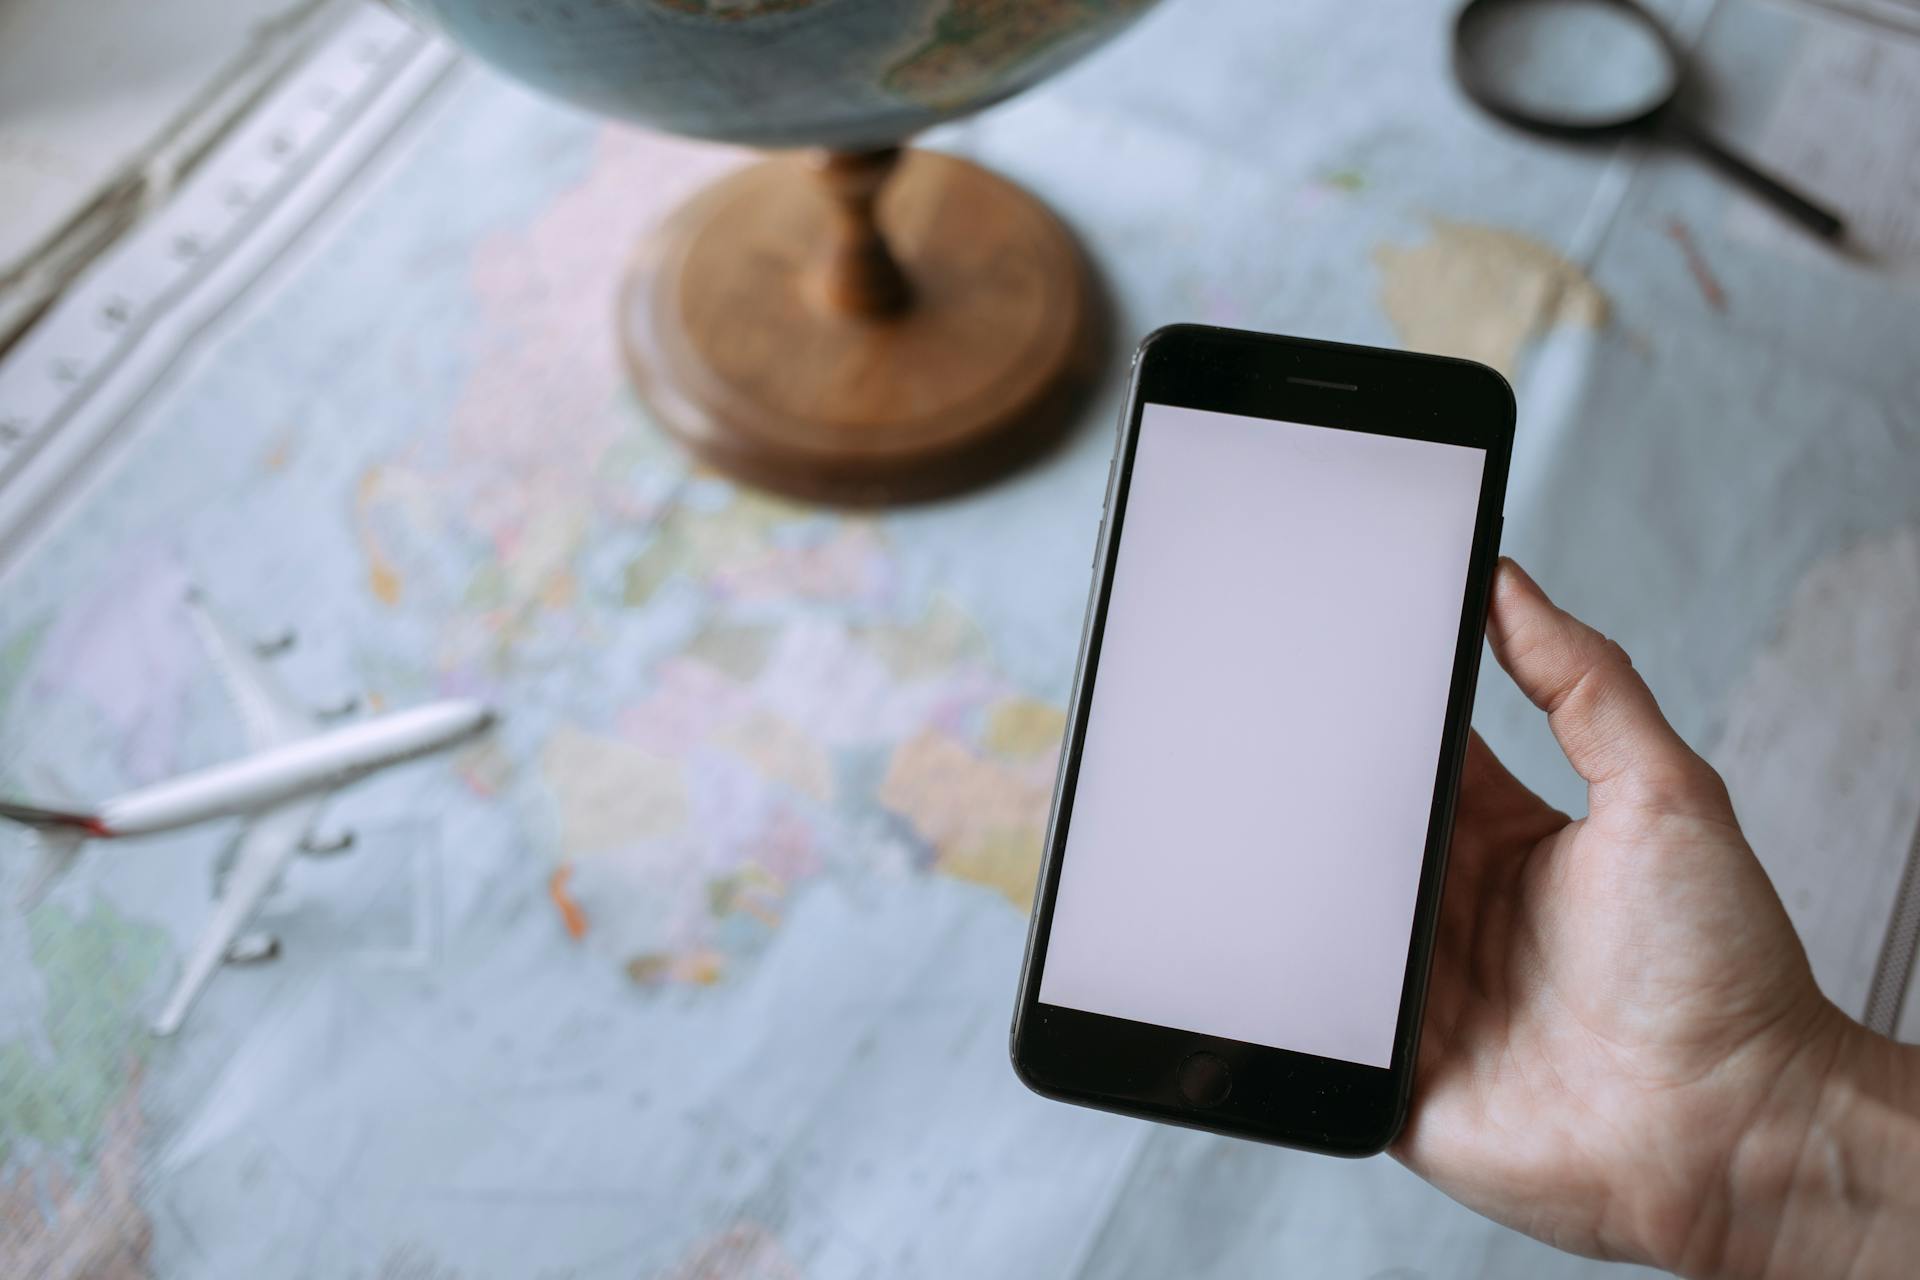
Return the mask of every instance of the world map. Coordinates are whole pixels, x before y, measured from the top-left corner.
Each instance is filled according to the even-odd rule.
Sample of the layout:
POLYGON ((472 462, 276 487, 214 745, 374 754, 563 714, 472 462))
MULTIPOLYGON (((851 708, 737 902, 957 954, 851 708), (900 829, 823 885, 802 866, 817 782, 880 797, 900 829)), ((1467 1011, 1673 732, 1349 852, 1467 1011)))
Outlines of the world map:
MULTIPOLYGON (((362 844, 340 867, 297 867, 267 917, 289 949, 281 973, 222 973, 176 1045, 152 1041, 143 1026, 204 911, 208 834, 163 840, 135 855, 183 876, 160 925, 117 849, 99 851, 7 940, 10 960, 38 974, 38 991, 0 1027, 0 1209, 7 1271, 137 1275, 154 1266, 153 1152, 200 1148, 258 1165, 282 1119, 222 1117, 239 1065, 210 1090, 190 1074, 203 1049, 256 1041, 247 1021, 356 999, 355 987, 500 1026, 494 996, 444 989, 438 974, 457 951, 516 932, 532 950, 511 987, 581 990, 565 969, 595 968, 594 1003, 623 988, 637 1013, 680 989, 750 986, 809 885, 826 880, 855 895, 931 877, 968 888, 952 902, 1017 939, 1033 884, 1064 713, 1057 652, 1078 620, 1068 599, 1045 663, 1005 664, 990 630, 942 582, 964 545, 882 517, 834 514, 763 496, 694 468, 635 411, 597 308, 577 305, 616 264, 635 171, 673 174, 655 203, 735 162, 728 154, 611 132, 588 171, 528 220, 479 237, 469 265, 447 279, 471 306, 467 364, 437 416, 406 410, 340 433, 306 413, 220 447, 221 424, 190 411, 153 435, 99 501, 147 526, 146 534, 79 522, 24 578, 0 638, 0 724, 41 724, 65 786, 101 795, 227 755, 236 735, 178 608, 190 580, 221 602, 276 602, 309 638, 286 664, 294 688, 309 650, 334 651, 320 682, 346 674, 378 709, 456 693, 483 697, 506 713, 497 736, 442 763, 374 782, 335 806, 362 844), (73 556, 106 570, 77 600, 60 585, 73 556), (232 534, 251 517, 275 529, 273 550, 232 534), (174 496, 149 507, 134 476, 161 477, 174 496), (316 579, 339 579, 339 596, 301 605, 316 579), (317 881, 357 876, 342 907, 317 881), (173 1101, 152 1096, 156 1067, 181 1091, 173 1101), (209 471, 185 461, 207 447, 224 459, 209 471), (485 900, 511 898, 510 925, 485 900)), ((389 1275, 432 1274, 448 1260, 404 1235, 371 1254, 389 1275)), ((264 1258, 272 1232, 243 1250, 217 1244, 200 1264, 217 1274, 264 1258)), ((40 792, 41 752, 9 756, 6 790, 40 792)), ((265 1207, 257 1171, 220 1192, 265 1207)), ((725 1222, 697 1251, 736 1247, 745 1228, 725 1222)), ((404 320, 375 341, 405 365, 404 320)), ((336 1078, 314 1088, 342 1104, 359 1089, 336 1078)), ((392 397, 393 363, 364 393, 392 397)), ((274 1093, 311 1073, 295 1063, 274 1093)))
MULTIPOLYGON (((1006 1065, 1006 1034, 1123 376, 1119 364, 1058 452, 971 498, 881 514, 832 513, 769 499, 687 465, 626 389, 609 317, 619 272, 648 227, 750 154, 607 125, 475 72, 459 75, 142 400, 121 441, 0 590, 0 794, 91 799, 239 753, 243 738, 180 608, 189 584, 245 635, 300 634, 280 674, 317 707, 357 693, 374 709, 471 694, 502 710, 493 738, 341 792, 324 826, 359 836, 352 856, 298 861, 261 919, 283 944, 273 965, 221 971, 177 1038, 146 1030, 206 912, 228 827, 91 850, 38 910, 12 906, 26 847, 0 833, 0 1276, 790 1280, 794 1277, 1478 1274, 1558 1278, 1598 1273, 1473 1217, 1388 1161, 1334 1163, 1061 1107, 1027 1095, 1006 1065)), ((932 139, 1027 183, 1063 214, 1111 278, 1119 346, 1173 317, 1472 354, 1514 374, 1524 410, 1506 538, 1545 583, 1623 638, 1683 732, 1719 764, 1831 991, 1857 1007, 1878 939, 1859 923, 1885 903, 1916 813, 1915 635, 1912 432, 1858 363, 1857 342, 1901 332, 1912 302, 1883 289, 1873 330, 1797 335, 1794 355, 1715 383, 1732 341, 1791 315, 1797 271, 1711 235, 1717 187, 1647 187, 1614 212, 1603 251, 1567 247, 1587 215, 1589 162, 1493 135, 1406 68, 1424 56, 1414 21, 1369 28, 1367 58, 1339 68, 1283 62, 1351 30, 1347 15, 1258 4, 1114 48, 1114 76, 1076 76, 932 139), (1319 83, 1347 104, 1405 91, 1402 127, 1326 109, 1311 129, 1250 133, 1257 106, 1319 83), (1686 216, 1732 310, 1712 309, 1665 229, 1686 216)), ((1544 728, 1488 668, 1475 720, 1516 771, 1564 805, 1579 803, 1544 728)), ((779 25, 835 3, 798 11, 666 15, 695 25, 779 25)), ((933 41, 924 24, 902 34, 873 78, 933 41)))

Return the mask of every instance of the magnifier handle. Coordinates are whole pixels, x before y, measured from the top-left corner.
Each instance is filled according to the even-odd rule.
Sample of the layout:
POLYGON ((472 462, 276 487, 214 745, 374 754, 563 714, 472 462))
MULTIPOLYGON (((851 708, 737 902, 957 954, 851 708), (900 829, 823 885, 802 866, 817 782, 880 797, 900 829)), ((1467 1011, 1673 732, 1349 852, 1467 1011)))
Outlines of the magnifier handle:
POLYGON ((1683 117, 1671 116, 1666 121, 1675 132, 1723 170, 1742 181, 1815 234, 1830 240, 1840 240, 1847 229, 1842 218, 1724 146, 1709 134, 1683 117))

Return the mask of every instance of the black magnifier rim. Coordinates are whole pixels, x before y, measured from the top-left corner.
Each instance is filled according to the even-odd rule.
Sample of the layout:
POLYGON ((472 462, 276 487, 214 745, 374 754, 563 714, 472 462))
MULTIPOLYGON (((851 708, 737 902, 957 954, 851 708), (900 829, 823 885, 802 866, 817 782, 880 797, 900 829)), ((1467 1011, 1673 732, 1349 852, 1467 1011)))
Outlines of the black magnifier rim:
POLYGON ((1501 120, 1525 130, 1568 138, 1591 139, 1623 133, 1640 127, 1671 105, 1678 93, 1685 68, 1683 52, 1664 23, 1644 7, 1629 0, 1602 0, 1632 15, 1656 36, 1674 72, 1667 92, 1642 110, 1603 122, 1523 108, 1504 95, 1497 76, 1468 53, 1467 29, 1474 20, 1496 10, 1526 4, 1550 4, 1554 0, 1468 0, 1455 17, 1452 46, 1452 65, 1455 76, 1469 97, 1480 107, 1501 120))

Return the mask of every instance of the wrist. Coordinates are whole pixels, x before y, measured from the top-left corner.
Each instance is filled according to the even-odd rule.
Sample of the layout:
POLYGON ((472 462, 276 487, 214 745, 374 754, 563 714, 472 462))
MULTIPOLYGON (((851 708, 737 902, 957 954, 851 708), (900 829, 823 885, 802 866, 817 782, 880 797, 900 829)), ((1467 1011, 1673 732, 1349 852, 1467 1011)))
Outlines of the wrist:
POLYGON ((1675 1260, 1674 1270, 1700 1277, 1766 1277, 1771 1280, 1816 1276, 1852 1280, 1908 1274, 1920 1247, 1920 1050, 1875 1035, 1828 1004, 1810 1033, 1786 1056, 1751 1123, 1733 1140, 1723 1183, 1704 1199, 1695 1255, 1675 1260))

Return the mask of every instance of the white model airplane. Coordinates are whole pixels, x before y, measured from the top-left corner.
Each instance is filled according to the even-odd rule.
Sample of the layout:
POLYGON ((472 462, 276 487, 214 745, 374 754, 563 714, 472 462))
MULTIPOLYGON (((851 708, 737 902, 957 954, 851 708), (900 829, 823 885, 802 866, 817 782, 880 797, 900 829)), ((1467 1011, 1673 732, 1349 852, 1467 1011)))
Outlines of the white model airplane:
POLYGON ((292 646, 292 636, 256 647, 239 641, 206 610, 197 593, 188 594, 193 624, 235 705, 255 754, 138 789, 107 801, 90 813, 0 801, 0 817, 33 828, 40 844, 41 863, 21 899, 30 907, 71 867, 83 842, 154 834, 236 814, 248 818, 229 861, 217 870, 214 911, 153 1029, 159 1035, 171 1035, 220 963, 268 960, 279 952, 275 939, 241 933, 297 852, 324 856, 351 848, 350 833, 322 843, 312 837, 330 793, 377 770, 452 746, 485 731, 495 719, 490 709, 470 700, 443 701, 330 729, 326 724, 354 707, 316 714, 294 703, 262 662, 292 646))

